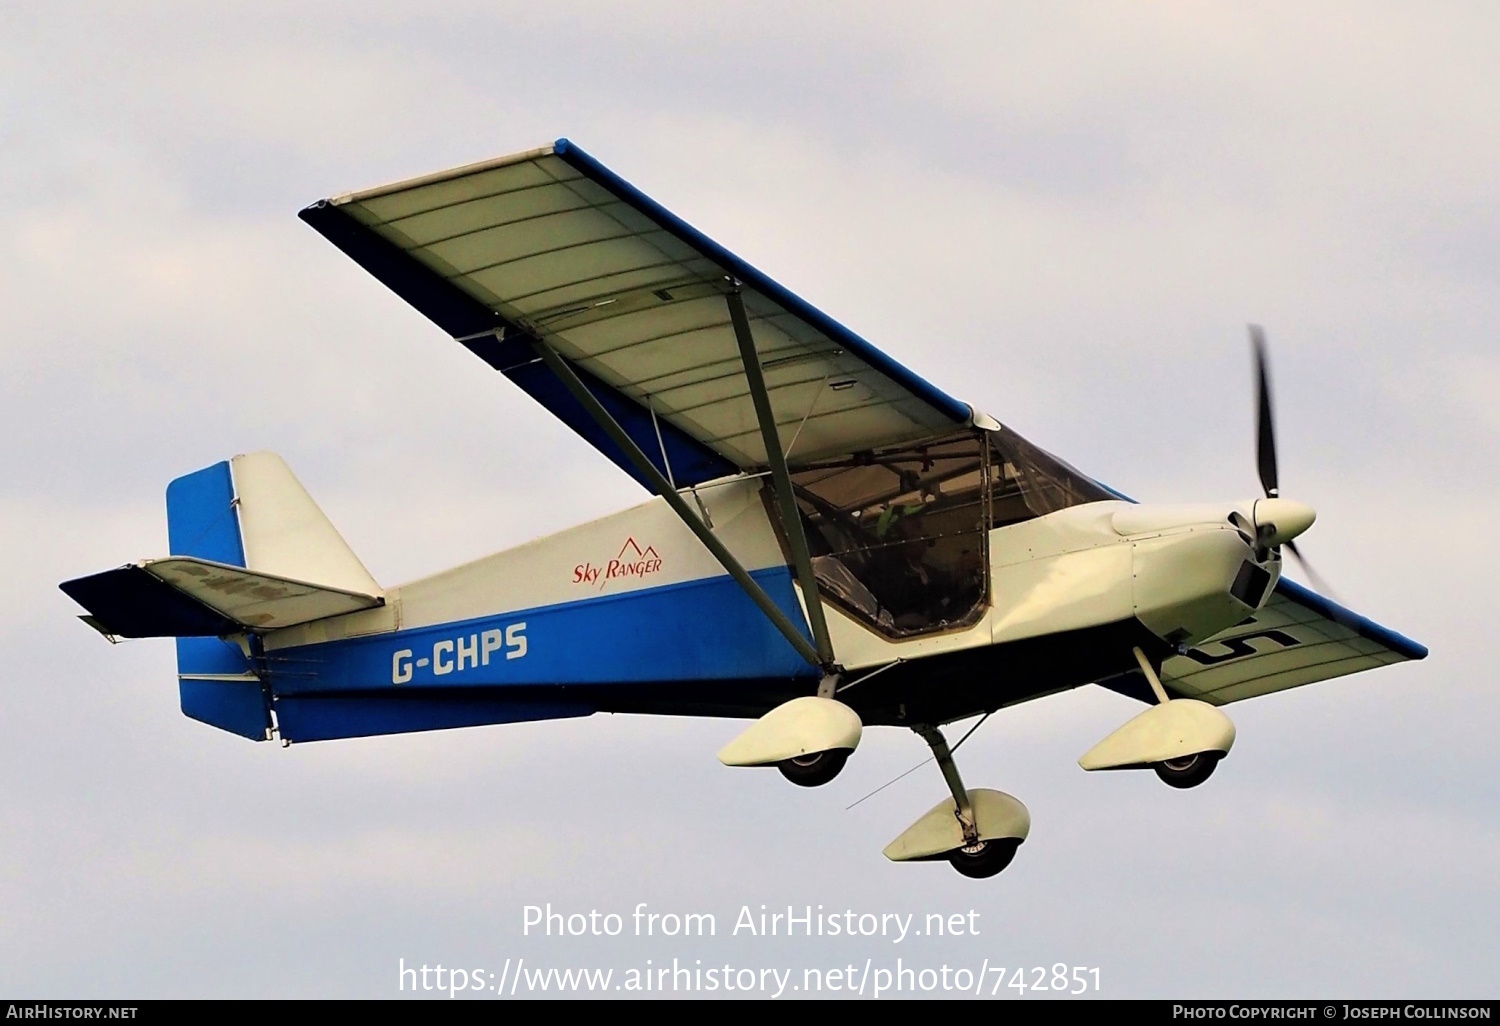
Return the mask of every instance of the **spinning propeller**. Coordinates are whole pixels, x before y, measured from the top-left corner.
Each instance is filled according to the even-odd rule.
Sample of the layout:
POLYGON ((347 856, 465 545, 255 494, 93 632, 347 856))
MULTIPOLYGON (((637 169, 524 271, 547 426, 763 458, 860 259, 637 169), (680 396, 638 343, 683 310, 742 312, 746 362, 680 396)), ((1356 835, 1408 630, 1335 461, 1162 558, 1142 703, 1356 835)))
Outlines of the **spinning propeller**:
POLYGON ((1258 402, 1258 425, 1256 451, 1259 476, 1266 498, 1255 502, 1252 515, 1257 543, 1263 550, 1283 547, 1294 556, 1313 583, 1324 591, 1330 591, 1326 584, 1299 551, 1293 539, 1311 526, 1316 516, 1315 511, 1305 504, 1280 497, 1275 431, 1267 363, 1266 342, 1263 329, 1257 325, 1250 325, 1249 330, 1256 363, 1258 402))

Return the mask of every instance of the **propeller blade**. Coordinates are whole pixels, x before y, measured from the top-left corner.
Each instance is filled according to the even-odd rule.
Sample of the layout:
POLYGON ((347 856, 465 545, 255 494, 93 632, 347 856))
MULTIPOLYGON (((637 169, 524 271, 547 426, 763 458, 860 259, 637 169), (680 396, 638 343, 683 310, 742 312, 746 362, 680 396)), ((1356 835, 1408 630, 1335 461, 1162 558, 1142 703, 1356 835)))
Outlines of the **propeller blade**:
POLYGON ((1249 325, 1249 332, 1256 363, 1258 400, 1258 423, 1256 451, 1259 476, 1267 498, 1276 498, 1279 494, 1279 486, 1274 423, 1267 365, 1265 334, 1259 325, 1249 325))
MULTIPOLYGON (((1259 476, 1267 498, 1279 498, 1278 467, 1266 340, 1263 328, 1258 325, 1250 324, 1249 334, 1256 366, 1256 374, 1258 415, 1256 453, 1259 476)), ((1334 591, 1303 556, 1293 540, 1287 540, 1279 546, 1292 555, 1317 590, 1330 597, 1334 597, 1334 591)))
POLYGON ((1337 598, 1336 594, 1324 579, 1317 573, 1298 549, 1294 541, 1283 542, 1282 548, 1290 552, 1296 559, 1302 569, 1317 590, 1326 597, 1337 598))

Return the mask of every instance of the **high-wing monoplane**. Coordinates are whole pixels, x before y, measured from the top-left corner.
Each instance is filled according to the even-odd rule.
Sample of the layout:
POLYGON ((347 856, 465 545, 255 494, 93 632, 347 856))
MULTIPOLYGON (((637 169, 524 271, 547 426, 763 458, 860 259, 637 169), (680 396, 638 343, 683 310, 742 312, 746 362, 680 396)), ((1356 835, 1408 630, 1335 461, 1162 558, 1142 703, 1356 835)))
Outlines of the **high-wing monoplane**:
POLYGON ((1223 708, 1250 698, 1426 655, 1426 649, 1281 576, 1283 557, 1315 519, 1311 507, 1280 495, 1265 346, 1256 331, 1261 497, 1191 505, 1140 504, 1073 468, 986 414, 954 399, 662 208, 570 142, 317 202, 300 218, 653 493, 644 504, 396 588, 379 585, 276 454, 240 455, 174 480, 166 490, 170 553, 62 584, 110 638, 175 637, 181 706, 185 715, 251 739, 300 742, 621 712, 752 718, 718 755, 726 766, 775 767, 795 785, 820 786, 837 776, 868 726, 909 727, 929 744, 950 793, 884 849, 892 861, 948 861, 966 876, 989 877, 1007 866, 1030 830, 1030 813, 1016 797, 963 783, 942 728, 957 721, 1090 683, 1139 699, 1146 707, 1078 760, 1085 771, 1149 769, 1174 788, 1200 785, 1231 750, 1236 730, 1223 708))

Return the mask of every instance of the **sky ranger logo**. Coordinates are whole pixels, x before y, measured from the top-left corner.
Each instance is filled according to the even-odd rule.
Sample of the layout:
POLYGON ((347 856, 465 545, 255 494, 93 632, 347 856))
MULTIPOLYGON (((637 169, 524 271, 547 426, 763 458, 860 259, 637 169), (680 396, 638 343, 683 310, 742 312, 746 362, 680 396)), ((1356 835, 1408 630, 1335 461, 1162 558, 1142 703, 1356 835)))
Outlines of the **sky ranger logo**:
POLYGON ((647 546, 643 549, 631 536, 626 541, 616 558, 609 560, 603 567, 587 562, 575 566, 573 572, 573 584, 596 585, 601 592, 610 580, 625 578, 639 578, 660 572, 662 568, 662 559, 653 546, 647 546))

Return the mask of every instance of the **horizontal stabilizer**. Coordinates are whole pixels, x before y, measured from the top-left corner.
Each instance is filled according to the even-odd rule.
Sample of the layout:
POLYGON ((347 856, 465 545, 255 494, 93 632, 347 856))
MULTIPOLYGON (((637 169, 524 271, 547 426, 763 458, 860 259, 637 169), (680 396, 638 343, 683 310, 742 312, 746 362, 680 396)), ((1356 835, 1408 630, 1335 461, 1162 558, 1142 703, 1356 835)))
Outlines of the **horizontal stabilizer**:
POLYGON ((240 626, 152 575, 140 565, 129 565, 60 584, 61 590, 90 612, 89 624, 108 636, 123 638, 219 636, 238 631, 240 626))
POLYGON ((266 631, 383 605, 381 596, 343 590, 191 557, 176 556, 134 564, 61 584, 62 590, 81 604, 107 633, 126 638, 220 636, 249 629, 266 631))

